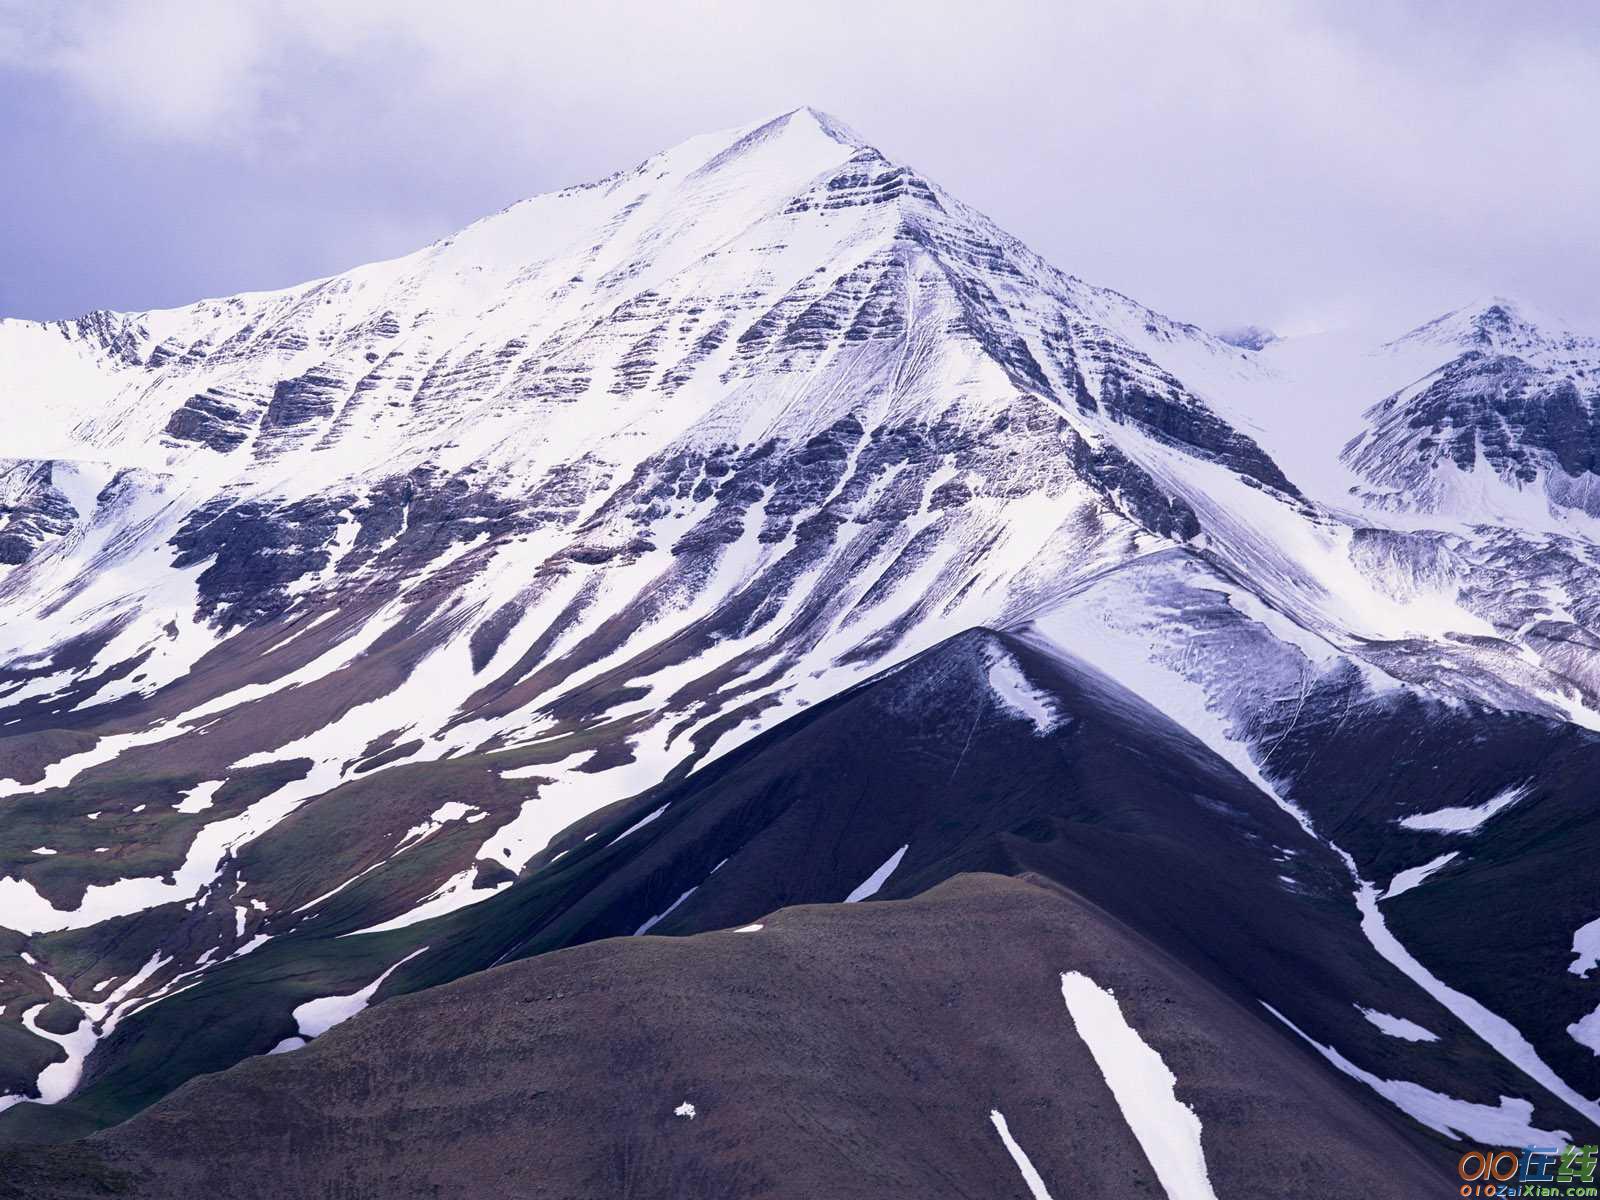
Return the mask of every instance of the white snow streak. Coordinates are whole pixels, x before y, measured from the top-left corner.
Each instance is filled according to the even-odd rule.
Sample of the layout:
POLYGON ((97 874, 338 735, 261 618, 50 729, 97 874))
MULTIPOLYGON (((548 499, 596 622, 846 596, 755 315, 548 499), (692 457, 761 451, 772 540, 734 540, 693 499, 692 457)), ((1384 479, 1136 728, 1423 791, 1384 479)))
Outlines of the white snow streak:
POLYGON ((1453 851, 1437 857, 1422 865, 1400 871, 1392 879, 1389 887, 1382 897, 1385 901, 1403 894, 1419 886, 1432 875, 1455 859, 1459 852, 1453 851))
POLYGON ((1501 1096, 1497 1108, 1464 1101, 1408 1081, 1386 1080, 1356 1066, 1334 1048, 1320 1044, 1271 1006, 1263 1003, 1264 1008, 1322 1054, 1338 1070, 1368 1086, 1423 1125, 1454 1139, 1466 1138, 1496 1146, 1549 1146, 1571 1142, 1566 1131, 1543 1131, 1530 1126, 1534 1106, 1525 1099, 1501 1096))
POLYGON ((1063 722, 1055 703, 1049 695, 1030 684, 1013 655, 1002 653, 995 656, 988 669, 988 680, 992 690, 1003 706, 1034 725, 1037 733, 1042 736, 1053 732, 1063 722))
POLYGON ((1012 1136, 1002 1113, 997 1109, 991 1109, 990 1117, 1006 1148, 1022 1175, 1033 1200, 1053 1200, 1045 1186, 1041 1177, 1029 1158, 1012 1136))
POLYGON ((669 907, 659 914, 648 919, 636 930, 633 936, 641 936, 647 933, 687 900, 698 889, 699 885, 695 885, 679 896, 669 907))
POLYGON ((844 903, 853 903, 865 900, 878 893, 899 865, 909 847, 908 844, 901 847, 866 879, 845 897, 844 903))
POLYGON ((648 825, 665 813, 669 805, 662 805, 639 820, 614 838, 608 845, 616 844, 633 833, 648 825))
POLYGON ((1403 1040, 1415 1042, 1435 1042, 1439 1040, 1437 1035, 1419 1024, 1408 1019, 1357 1005, 1356 1007, 1369 1022, 1387 1035, 1403 1040))
POLYGON ((469 866, 449 879, 414 908, 391 919, 344 934, 339 937, 349 937, 404 928, 444 915, 485 900, 512 884, 509 879, 489 888, 474 888, 473 883, 477 874, 475 866, 469 866))
POLYGON ((1360 879, 1352 859, 1340 850, 1358 886, 1356 901, 1362 916, 1362 928, 1370 943, 1383 957, 1456 1016, 1493 1049, 1592 1123, 1600 1124, 1600 1104, 1581 1095, 1544 1062, 1527 1038, 1512 1023, 1492 1012, 1474 998, 1445 984, 1410 954, 1388 928, 1381 913, 1376 888, 1360 879))
POLYGON ((198 813, 212 807, 216 794, 224 784, 226 780, 215 780, 201 783, 184 793, 180 801, 173 806, 176 811, 188 814, 198 813))
POLYGON ((314 1039, 333 1027, 349 1019, 365 1009, 378 989, 389 976, 402 965, 426 951, 428 947, 424 946, 403 958, 387 969, 370 984, 351 995, 324 997, 305 1002, 292 1011, 301 1036, 307 1039, 314 1039))
POLYGON ((1451 807, 1401 818, 1399 825, 1411 830, 1451 833, 1469 833, 1475 831, 1493 816, 1525 798, 1531 792, 1531 783, 1507 787, 1483 804, 1470 807, 1451 807))
POLYGON ((1092 1055, 1156 1175, 1171 1200, 1217 1200, 1210 1182, 1202 1146, 1201 1123, 1193 1109, 1176 1098, 1176 1078, 1157 1051, 1128 1023, 1113 992, 1077 971, 1061 975, 1062 993, 1072 1021, 1092 1055))

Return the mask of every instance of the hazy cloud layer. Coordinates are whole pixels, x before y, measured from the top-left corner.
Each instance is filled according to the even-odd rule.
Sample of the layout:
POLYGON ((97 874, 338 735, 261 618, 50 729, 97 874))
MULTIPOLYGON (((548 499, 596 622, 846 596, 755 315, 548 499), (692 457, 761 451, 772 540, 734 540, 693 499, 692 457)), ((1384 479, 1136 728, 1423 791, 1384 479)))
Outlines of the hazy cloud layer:
POLYGON ((1175 316, 1214 325, 1252 321, 1290 329, 1364 316, 1405 324, 1488 292, 1510 292, 1600 330, 1600 243, 1594 215, 1600 176, 1600 8, 1577 4, 1395 3, 904 3, 527 5, 352 0, 313 6, 274 0, 0 3, 0 314, 56 317, 98 306, 140 308, 289 283, 412 249, 523 196, 604 174, 696 132, 746 123, 806 102, 837 114, 890 155, 914 164, 1070 271, 1120 289, 1175 316))

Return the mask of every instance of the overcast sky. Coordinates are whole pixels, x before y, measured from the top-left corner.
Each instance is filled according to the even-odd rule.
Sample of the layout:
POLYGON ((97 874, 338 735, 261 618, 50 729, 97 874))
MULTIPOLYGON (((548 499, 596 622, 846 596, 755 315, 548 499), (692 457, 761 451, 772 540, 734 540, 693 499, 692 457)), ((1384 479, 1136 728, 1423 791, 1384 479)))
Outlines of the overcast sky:
POLYGON ((1290 331, 1373 317, 1402 326, 1490 293, 1513 294, 1600 333, 1600 5, 1583 2, 1200 3, 1196 0, 1005 3, 676 3, 480 4, 465 0, 141 0, 0 0, 0 315, 55 318, 99 307, 138 309, 291 283, 411 250, 522 197, 610 173, 695 133, 752 122, 805 103, 836 114, 887 154, 930 176, 1066 269, 1178 317, 1214 327, 1251 321, 1290 331))

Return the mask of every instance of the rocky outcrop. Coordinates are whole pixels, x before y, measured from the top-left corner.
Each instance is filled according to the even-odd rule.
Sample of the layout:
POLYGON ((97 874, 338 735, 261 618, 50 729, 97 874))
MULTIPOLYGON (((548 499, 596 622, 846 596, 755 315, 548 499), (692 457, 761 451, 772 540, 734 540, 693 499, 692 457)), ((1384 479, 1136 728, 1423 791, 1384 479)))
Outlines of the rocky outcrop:
POLYGON ((55 463, 13 462, 7 464, 0 460, 0 565, 18 565, 26 562, 39 547, 70 532, 81 515, 66 496, 53 485, 55 463))
POLYGON ((164 431, 168 437, 178 441, 201 444, 220 453, 228 453, 239 448, 262 420, 263 408, 260 397, 251 392, 238 390, 219 384, 193 396, 172 414, 164 431))

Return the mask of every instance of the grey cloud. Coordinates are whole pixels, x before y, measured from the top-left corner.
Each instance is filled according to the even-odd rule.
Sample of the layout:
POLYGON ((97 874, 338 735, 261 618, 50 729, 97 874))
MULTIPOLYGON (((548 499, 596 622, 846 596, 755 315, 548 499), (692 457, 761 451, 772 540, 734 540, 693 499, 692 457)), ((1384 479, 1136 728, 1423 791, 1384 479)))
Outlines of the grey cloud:
POLYGON ((1359 317, 1400 325, 1489 292, 1512 292, 1600 329, 1591 200, 1600 182, 1600 31, 1578 6, 1529 6, 1518 18, 1488 4, 1144 3, 1015 4, 835 3, 796 5, 608 3, 570 7, 356 0, 311 9, 275 0, 71 4, 46 9, 0 0, 0 146, 11 176, 0 195, 0 312, 52 317, 103 304, 130 309, 291 282, 408 250, 522 196, 607 173, 692 133, 744 123, 805 102, 839 114, 888 153, 913 163, 1064 267, 1187 320, 1299 327, 1359 317))

